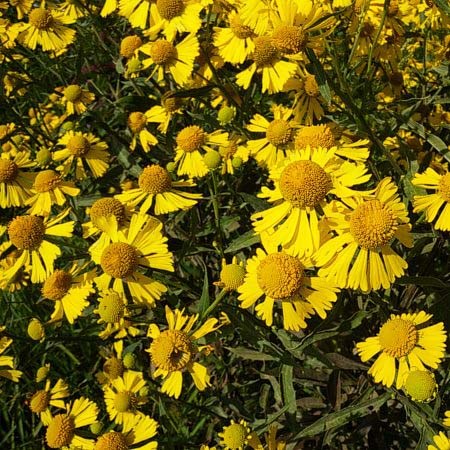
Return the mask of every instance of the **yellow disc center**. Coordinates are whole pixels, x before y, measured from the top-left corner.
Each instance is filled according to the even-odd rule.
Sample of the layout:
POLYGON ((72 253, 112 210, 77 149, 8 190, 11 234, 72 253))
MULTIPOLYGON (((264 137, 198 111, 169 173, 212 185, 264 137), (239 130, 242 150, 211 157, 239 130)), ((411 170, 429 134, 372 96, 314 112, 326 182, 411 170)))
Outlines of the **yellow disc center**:
POLYGON ((107 246, 102 253, 100 264, 105 273, 115 278, 125 278, 132 275, 138 267, 138 255, 135 247, 127 243, 121 242, 116 242, 107 246))
POLYGON ((103 370, 107 376, 110 380, 113 380, 120 376, 122 376, 124 371, 124 367, 122 361, 119 359, 115 357, 111 357, 107 359, 103 365, 103 370))
POLYGON ((257 269, 257 280, 260 287, 266 295, 274 299, 279 300, 288 298, 295 294, 301 288, 304 272, 304 268, 299 259, 284 253, 273 253, 264 258, 260 263, 257 269))
POLYGON ((200 150, 200 149, 205 143, 206 139, 206 135, 204 131, 201 127, 194 125, 195 126, 190 126, 183 129, 179 132, 176 138, 177 145, 185 152, 189 153, 200 150))
POLYGON ((89 140, 85 137, 81 135, 73 135, 69 140, 67 144, 67 148, 72 155, 79 157, 86 155, 90 149, 90 144, 89 140))
POLYGON ((311 75, 307 75, 304 81, 304 89, 306 94, 310 97, 316 98, 320 95, 320 91, 315 76, 311 75))
POLYGON ((230 21, 230 27, 235 36, 239 38, 240 39, 245 39, 253 36, 254 34, 253 30, 248 26, 244 25, 238 15, 235 15, 230 21))
POLYGON ((57 269, 54 273, 50 275, 44 283, 42 289, 42 293, 45 298, 55 301, 61 300, 65 296, 69 290, 71 286, 72 280, 72 275, 66 271, 57 269))
POLYGON ((52 26, 53 18, 50 12, 43 8, 37 8, 32 10, 29 14, 29 23, 38 29, 43 30, 48 29, 52 26))
POLYGON ((158 165, 151 165, 146 167, 145 167, 138 180, 139 187, 149 194, 154 195, 166 192, 171 189, 172 181, 170 175, 168 171, 162 167, 158 165))
POLYGON ((301 160, 292 162, 284 168, 281 174, 279 182, 279 187, 284 199, 290 202, 293 206, 302 208, 307 207, 315 207, 322 202, 332 186, 331 179, 324 169, 314 162, 307 160, 301 160))
POLYGON ((357 207, 351 215, 350 222, 350 232, 361 247, 373 250, 380 248, 388 244, 394 236, 398 228, 398 223, 394 212, 386 205, 377 200, 370 200, 362 203, 357 207))
POLYGON ((438 192, 443 199, 447 202, 450 203, 450 172, 442 176, 442 177, 439 182, 438 187, 438 192))
POLYGON ((193 356, 193 346, 191 340, 187 334, 180 330, 165 330, 151 343, 150 350, 151 358, 154 365, 158 368, 171 372, 184 369, 193 356))
POLYGON ((31 216, 18 216, 9 223, 8 230, 9 237, 14 246, 19 249, 28 250, 32 250, 38 247, 43 241, 45 234, 45 226, 41 217, 29 215, 31 216))
POLYGON ((0 158, 0 183, 10 183, 14 181, 18 175, 19 169, 16 163, 12 161, 6 159, 0 158))
POLYGON ((125 437, 121 432, 110 431, 109 433, 102 435, 104 436, 99 437, 95 445, 94 450, 128 450, 128 445, 125 437))
POLYGON ((316 126, 305 126, 300 129, 297 133, 295 140, 295 149, 300 150, 306 148, 308 145, 312 148, 316 148, 320 147, 329 149, 335 146, 336 142, 330 128, 326 125, 318 125, 316 126))
POLYGON ((383 351, 390 356, 398 358, 408 355, 414 348, 418 340, 418 332, 413 322, 399 318, 394 318, 385 323, 381 328, 378 336, 380 345, 383 351))
POLYGON ((49 405, 50 396, 49 392, 48 392, 44 390, 38 390, 32 397, 30 401, 30 408, 32 412, 37 413, 44 412, 42 411, 46 410, 49 405))
POLYGON ((183 0, 157 0, 156 4, 158 11, 163 19, 169 20, 169 21, 176 17, 181 15, 185 9, 185 5, 183 0))
POLYGON ((246 427, 243 424, 234 423, 224 428, 222 435, 222 440, 224 445, 228 448, 233 450, 237 450, 246 447, 247 439, 249 434, 246 427))
POLYGON ((224 265, 220 273, 220 281, 224 284, 224 289, 229 290, 235 290, 243 284, 245 276, 245 269, 241 266, 237 264, 228 264, 224 265))
POLYGON ((273 65, 279 58, 279 52, 276 47, 272 43, 272 39, 267 36, 260 36, 254 39, 255 49, 254 47, 253 59, 258 67, 264 67, 273 65))
POLYGON ((64 95, 69 102, 75 103, 81 100, 82 96, 82 88, 78 85, 68 85, 64 90, 64 95))
POLYGON ((62 182, 61 176, 53 170, 45 170, 38 173, 35 179, 33 186, 37 193, 42 193, 51 191, 60 186, 62 182))
POLYGON ((144 113, 140 112, 133 112, 129 115, 128 120, 128 125, 132 132, 134 133, 138 133, 144 129, 147 123, 147 119, 144 113))
POLYGON ((432 373, 426 370, 413 370, 409 372, 409 373, 405 381, 403 388, 415 401, 423 402, 427 401, 431 399, 435 396, 437 385, 432 373))
POLYGON ((164 93, 161 99, 161 104, 168 113, 172 113, 176 111, 180 108, 181 104, 181 99, 177 97, 173 96, 173 92, 169 91, 169 92, 164 93))
POLYGON ((116 393, 114 400, 114 405, 116 410, 120 413, 126 412, 127 411, 131 409, 133 405, 133 397, 131 393, 126 391, 122 391, 124 392, 120 392, 116 393))
POLYGON ((176 60, 177 56, 177 51, 175 47, 168 41, 163 39, 159 39, 154 42, 153 43, 150 50, 150 55, 155 63, 155 64, 160 65, 167 65, 172 63, 176 60))
POLYGON ((46 440, 49 447, 52 448, 58 449, 64 446, 68 446, 71 442, 74 436, 74 432, 75 428, 74 421, 69 415, 65 414, 59 414, 54 417, 50 423, 47 428, 46 435, 46 440))
POLYGON ((117 222, 120 227, 125 221, 125 206, 118 200, 114 198, 102 198, 93 203, 90 210, 90 217, 92 222, 95 226, 103 231, 102 226, 99 219, 108 217, 112 215, 116 217, 117 222))
POLYGON ((142 45, 142 41, 140 37, 136 35, 131 35, 133 36, 128 36, 123 39, 122 40, 120 46, 120 55, 126 58, 131 58, 136 50, 142 45))
POLYGON ((102 297, 100 300, 97 312, 102 320, 107 323, 118 323, 124 315, 125 310, 125 306, 122 299, 119 294, 114 292, 110 292, 102 297))
POLYGON ((274 119, 268 126, 266 133, 266 137, 269 142, 276 147, 288 144, 291 140, 293 135, 293 130, 290 125, 286 120, 280 119, 274 119))
POLYGON ((295 54, 300 52, 304 50, 306 46, 307 42, 307 37, 302 28, 295 26, 288 26, 284 25, 286 26, 281 26, 275 29, 272 35, 272 44, 281 52, 287 54, 295 54))

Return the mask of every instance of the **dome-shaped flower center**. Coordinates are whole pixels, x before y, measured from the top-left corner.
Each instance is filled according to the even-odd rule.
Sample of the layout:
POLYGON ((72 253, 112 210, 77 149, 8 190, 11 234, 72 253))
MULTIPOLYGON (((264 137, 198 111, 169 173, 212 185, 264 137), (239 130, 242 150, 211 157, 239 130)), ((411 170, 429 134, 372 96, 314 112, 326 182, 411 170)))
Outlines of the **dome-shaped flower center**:
POLYGON ((305 126, 301 128, 298 132, 295 139, 295 149, 300 150, 306 148, 308 145, 312 148, 316 148, 321 147, 329 149, 336 145, 336 142, 331 130, 327 125, 317 125, 315 126, 305 126))
POLYGON ((128 122, 129 127, 133 133, 138 133, 144 129, 147 123, 147 119, 144 113, 140 112, 133 112, 129 115, 127 123, 128 122))
POLYGON ((40 321, 39 319, 33 318, 32 318, 29 323, 27 329, 27 333, 30 337, 32 339, 38 341, 45 337, 45 331, 44 327, 40 321))
POLYGON ((109 217, 113 215, 116 219, 119 226, 125 222, 125 206, 118 200, 114 198, 101 198, 93 203, 89 212, 92 223, 98 228, 103 231, 102 226, 99 219, 109 217))
POLYGON ((437 385, 434 377, 430 371, 424 370, 413 370, 409 372, 409 373, 404 383, 403 389, 416 401, 423 402, 427 401, 431 399, 435 396, 437 385))
POLYGON ((135 35, 131 35, 126 37, 122 39, 120 46, 120 55, 126 58, 131 58, 136 50, 142 45, 142 40, 139 36, 135 35))
POLYGON ((414 348, 418 340, 418 332, 413 322, 399 318, 393 318, 386 322, 381 328, 378 336, 380 345, 383 351, 390 356, 398 358, 408 355, 414 348))
POLYGON ((183 0, 157 0, 156 4, 158 11, 162 18, 170 21, 174 18, 181 15, 183 13, 185 6, 183 0))
POLYGON ((269 142, 273 145, 278 147, 279 146, 286 145, 292 138, 293 134, 293 130, 290 125, 288 121, 281 119, 275 119, 268 125, 266 133, 266 137, 269 142))
POLYGON ((28 215, 26 216, 18 216, 9 223, 8 230, 9 237, 14 246, 19 249, 28 250, 32 250, 38 247, 43 241, 45 234, 45 226, 41 217, 28 215))
POLYGON ((43 30, 49 29, 53 23, 53 18, 50 12, 43 8, 37 8, 32 10, 29 14, 29 23, 38 29, 43 30))
POLYGON ((378 200, 370 200, 362 203, 357 207, 351 215, 350 222, 350 232, 361 247, 374 250, 388 244, 394 236, 398 228, 398 223, 394 212, 387 206, 382 203, 378 200))
POLYGON ((118 323, 123 316, 124 316, 125 308, 124 302, 119 294, 115 292, 110 292, 104 295, 100 300, 97 312, 102 320, 107 323, 118 323))
POLYGON ((305 79, 304 80, 304 89, 307 95, 314 98, 318 97, 320 94, 319 86, 318 85, 315 76, 311 75, 307 75, 305 79))
POLYGON ((450 203, 450 172, 449 172, 444 175, 441 178, 438 185, 438 192, 443 199, 447 202, 450 203))
POLYGON ((224 290, 237 290, 237 288, 243 284, 245 276, 245 269, 241 266, 237 264, 227 264, 223 266, 223 267, 220 273, 220 280, 223 285, 224 290))
POLYGON ((81 135, 75 135, 71 137, 67 143, 67 148, 72 155, 79 157, 86 155, 90 149, 90 144, 89 140, 85 137, 81 135))
POLYGON ((141 189, 148 193, 153 195, 162 193, 167 191, 171 189, 172 181, 169 172, 164 168, 158 165, 152 165, 145 167, 140 176, 138 182, 141 189))
POLYGON ((42 293, 45 298, 55 301, 61 300, 65 296, 69 290, 71 286, 72 280, 72 275, 64 270, 57 270, 46 279, 42 288, 42 293))
POLYGON ((276 47, 272 44, 272 39, 267 36, 260 36, 256 38, 255 37, 254 42, 255 48, 253 54, 253 59, 258 67, 262 67, 269 66, 273 64, 278 60, 279 56, 279 52, 276 47))
POLYGON ((71 442, 74 436, 75 427, 73 418, 66 414, 57 414, 51 421, 47 428, 46 434, 46 438, 47 444, 50 448, 58 449, 64 446, 68 446, 71 442))
POLYGON ((14 181, 18 175, 19 169, 16 163, 12 161, 6 159, 0 158, 0 183, 10 183, 14 181))
POLYGON ((35 190, 39 193, 49 192, 49 191, 53 190, 61 185, 62 181, 61 176, 53 170, 45 170, 38 173, 35 179, 33 186, 35 190))
POLYGON ((127 243, 121 242, 114 242, 107 246, 103 251, 100 264, 105 273, 115 278, 125 278, 132 275, 138 267, 138 255, 135 247, 127 243))
POLYGON ((107 376, 110 380, 113 380, 120 376, 122 376, 124 371, 124 367, 122 361, 119 359, 115 357, 111 357, 107 359, 103 365, 103 370, 107 376))
POLYGON ((307 37, 302 28, 295 26, 288 26, 284 25, 279 27, 275 29, 272 35, 272 44, 281 52, 287 54, 295 54, 303 51, 306 46, 307 42, 307 37))
POLYGON ((180 108, 181 104, 182 103, 180 98, 171 95, 174 93, 170 91, 163 94, 163 95, 161 99, 161 104, 168 113, 172 113, 176 111, 180 108))
POLYGON ((124 435, 119 432, 112 431, 100 437, 99 437, 95 445, 94 450, 128 450, 128 445, 124 435))
POLYGON ((260 263, 257 269, 257 280, 260 287, 266 295, 276 300, 286 299, 296 293, 302 285, 302 281, 304 273, 304 268, 299 259, 284 253, 273 253, 264 258, 260 263))
POLYGON ((49 405, 50 396, 49 392, 48 392, 44 390, 40 390, 36 392, 35 392, 30 401, 29 406, 32 412, 37 413, 43 412, 49 405))
POLYGON ((185 152, 190 153, 200 149, 205 143, 206 139, 206 135, 203 129, 195 125, 193 126, 186 127, 179 132, 176 138, 177 145, 185 152))
POLYGON ((219 147, 219 152, 222 157, 228 159, 228 158, 232 158, 237 151, 238 149, 238 145, 236 141, 234 140, 230 140, 226 146, 223 146, 219 147))
POLYGON ((114 398, 114 406, 116 410, 120 413, 126 412, 126 411, 130 410, 135 402, 135 400, 130 392, 127 391, 117 392, 114 398))
POLYGON ((193 356, 194 351, 192 341, 186 333, 180 330, 165 330, 151 343, 150 350, 151 358, 154 365, 158 368, 171 372, 184 369, 194 355, 193 356))
POLYGON ((246 447, 247 441, 249 434, 247 428, 242 424, 234 423, 224 428, 222 435, 222 444, 228 448, 232 450, 238 450, 246 447))
POLYGON ((150 54, 155 64, 160 65, 167 65, 172 63, 177 57, 177 51, 175 47, 168 41, 163 39, 159 39, 154 42, 153 43, 150 50, 150 54))
POLYGON ((75 85, 70 85, 65 88, 63 92, 64 92, 64 95, 69 102, 75 103, 81 100, 83 92, 82 93, 82 89, 79 85, 73 84, 75 85))
POLYGON ((240 39, 245 39, 253 36, 254 34, 253 30, 248 26, 244 25, 238 15, 235 15, 230 21, 230 27, 235 36, 239 38, 240 39))
POLYGON ((315 162, 307 160, 295 161, 287 165, 282 171, 279 182, 279 186, 284 199, 290 202, 293 206, 302 208, 307 207, 315 207, 321 202, 332 187, 331 177, 315 162))

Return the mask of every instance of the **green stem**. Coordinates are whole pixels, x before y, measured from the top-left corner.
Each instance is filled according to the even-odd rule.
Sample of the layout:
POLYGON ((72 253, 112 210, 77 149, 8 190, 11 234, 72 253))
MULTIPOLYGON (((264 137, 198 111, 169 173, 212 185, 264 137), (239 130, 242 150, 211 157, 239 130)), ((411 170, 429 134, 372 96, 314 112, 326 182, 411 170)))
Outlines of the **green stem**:
POLYGON ((227 292, 226 290, 222 290, 217 296, 213 302, 205 311, 201 316, 202 320, 205 316, 206 317, 216 308, 223 298, 227 292))

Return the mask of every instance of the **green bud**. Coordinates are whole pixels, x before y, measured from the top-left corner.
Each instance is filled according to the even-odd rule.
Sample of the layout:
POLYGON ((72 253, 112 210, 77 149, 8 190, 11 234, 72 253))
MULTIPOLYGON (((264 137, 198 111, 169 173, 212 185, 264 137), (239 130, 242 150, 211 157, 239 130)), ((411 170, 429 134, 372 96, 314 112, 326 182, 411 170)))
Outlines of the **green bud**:
POLYGON ((69 131, 74 129, 74 123, 71 121, 67 121, 61 125, 61 129, 65 131, 69 131))
POLYGON ((237 156, 238 157, 233 157, 232 161, 231 162, 233 167, 236 168, 240 168, 243 163, 243 162, 242 158, 237 156))
POLYGON ((42 324, 39 319, 35 318, 32 318, 29 323, 28 325, 27 332, 30 338, 34 340, 39 341, 45 337, 45 330, 42 324))
POLYGON ((134 368, 136 362, 136 358, 134 354, 130 353, 126 353, 123 357, 123 364, 125 368, 130 369, 134 368))
POLYGON ((236 110, 234 107, 227 106, 225 105, 219 110, 218 115, 218 120, 221 125, 225 125, 229 123, 233 120, 235 116, 236 110))
POLYGON ((206 165, 209 169, 213 169, 219 166, 221 162, 221 157, 220 155, 217 151, 211 150, 204 155, 203 159, 206 165))
POLYGON ((104 425, 100 422, 95 422, 90 425, 90 430, 94 435, 98 435, 102 432, 103 426, 104 425))
POLYGON ((176 164, 173 162, 168 162, 166 166, 166 170, 169 172, 174 172, 176 169, 176 164))
POLYGON ((45 148, 42 148, 37 152, 36 157, 36 161, 40 166, 44 166, 49 163, 52 159, 51 153, 49 149, 45 148))

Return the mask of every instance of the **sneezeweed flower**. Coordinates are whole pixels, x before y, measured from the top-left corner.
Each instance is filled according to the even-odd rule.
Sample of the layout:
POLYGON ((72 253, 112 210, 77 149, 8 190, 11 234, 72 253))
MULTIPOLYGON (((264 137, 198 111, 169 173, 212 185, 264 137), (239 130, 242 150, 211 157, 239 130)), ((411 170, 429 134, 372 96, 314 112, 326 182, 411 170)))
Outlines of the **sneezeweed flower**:
POLYGON ((120 15, 127 18, 131 25, 135 28, 147 29, 150 25, 150 8, 151 2, 144 0, 120 0, 118 3, 118 11, 120 15))
POLYGON ((227 145, 219 147, 218 151, 222 159, 221 166, 221 171, 222 175, 228 173, 233 175, 236 168, 239 168, 242 164, 247 162, 249 158, 249 151, 247 147, 243 143, 243 139, 235 136, 230 138, 227 145))
POLYGON ((102 17, 106 17, 114 12, 118 7, 118 0, 105 0, 102 8, 100 12, 100 16, 102 17))
POLYGON ((121 339, 129 335, 133 337, 138 335, 141 331, 137 328, 132 326, 132 323, 129 319, 129 313, 126 304, 126 297, 112 290, 109 290, 99 293, 99 303, 97 307, 93 312, 99 315, 99 319, 97 323, 106 324, 105 329, 98 334, 100 338, 105 339, 113 335, 115 339, 121 339))
POLYGON ((131 58, 135 55, 137 50, 142 46, 143 42, 139 35, 130 35, 123 38, 120 44, 120 55, 127 59, 131 58))
POLYGON ((320 267, 319 275, 326 277, 329 281, 334 282, 341 288, 359 289, 364 292, 389 288, 396 278, 402 276, 408 264, 392 247, 392 242, 397 238, 405 247, 412 247, 411 227, 406 208, 397 192, 397 188, 390 178, 383 178, 373 192, 357 197, 349 197, 342 199, 343 203, 334 203, 327 207, 325 212, 331 227, 338 234, 324 243, 314 256, 315 264, 320 267))
POLYGON ((255 73, 262 73, 262 86, 261 88, 263 93, 267 91, 272 94, 282 91, 284 86, 288 79, 294 75, 298 69, 298 65, 292 62, 283 60, 281 52, 273 45, 271 37, 267 36, 258 36, 253 39, 254 45, 254 49, 250 57, 254 61, 250 66, 236 76, 236 83, 244 89, 248 89, 255 73))
POLYGON ((218 286, 226 291, 236 291, 244 283, 245 273, 244 262, 238 262, 238 258, 234 256, 231 263, 227 264, 225 259, 222 259, 222 268, 220 274, 220 280, 213 283, 218 286))
POLYGON ((64 87, 59 87, 54 90, 61 94, 62 94, 61 102, 65 105, 66 110, 69 115, 76 114, 81 114, 87 110, 87 105, 91 104, 95 100, 95 95, 87 90, 76 84, 75 84, 64 87))
POLYGON ((33 413, 39 414, 41 420, 44 425, 48 425, 52 418, 50 410, 50 406, 63 409, 65 408, 64 399, 70 395, 67 383, 61 379, 59 379, 52 388, 50 380, 47 380, 44 389, 40 389, 33 393, 29 400, 28 405, 30 409, 33 413))
POLYGON ((31 187, 35 178, 35 174, 23 171, 22 169, 27 169, 35 166, 35 162, 30 159, 30 153, 26 151, 18 153, 13 157, 6 153, 2 153, 0 157, 0 208, 7 208, 17 206, 24 206, 26 201, 31 195, 31 187))
POLYGON ((148 441, 156 435, 158 426, 158 423, 153 419, 148 416, 142 415, 135 415, 122 426, 122 432, 110 431, 97 438, 94 448, 94 450, 125 450, 129 448, 147 450, 156 450, 159 444, 155 441, 148 441))
MULTIPOLYGON (((2 355, 8 348, 12 344, 13 340, 5 335, 0 338, 0 377, 3 377, 15 382, 18 382, 23 372, 15 369, 14 358, 11 356, 2 355)), ((6 327, 4 326, 0 326, 0 333, 4 332, 6 327)))
POLYGON ((177 114, 183 114, 183 108, 182 99, 178 97, 173 96, 173 91, 167 91, 161 98, 161 105, 156 105, 151 108, 146 113, 147 121, 149 122, 158 123, 158 130, 164 134, 166 134, 170 123, 173 117, 177 114))
POLYGON ((138 51, 149 57, 142 60, 144 69, 153 68, 149 77, 153 77, 156 73, 156 81, 162 84, 166 73, 170 73, 177 85, 184 86, 189 80, 192 73, 195 59, 199 53, 199 44, 195 34, 189 34, 186 38, 176 45, 172 44, 169 40, 161 39, 155 40, 141 46, 138 51))
POLYGON ((132 133, 132 140, 130 144, 130 149, 133 150, 136 148, 137 141, 138 139, 144 151, 146 152, 150 151, 150 148, 158 143, 157 138, 151 133, 150 133, 146 127, 147 125, 147 118, 146 113, 137 111, 131 113, 128 117, 127 122, 128 126, 132 133))
POLYGON ((151 308, 167 289, 165 285, 140 272, 139 268, 147 269, 173 271, 172 253, 168 251, 167 238, 162 235, 162 223, 157 224, 146 215, 134 214, 127 230, 119 230, 117 222, 114 216, 110 216, 102 221, 102 227, 109 239, 100 238, 89 248, 93 261, 101 267, 103 273, 95 278, 95 283, 100 290, 114 289, 117 293, 123 293, 126 285, 133 299, 137 303, 151 308))
POLYGON ((104 397, 109 418, 118 424, 124 424, 125 427, 129 427, 130 421, 131 423, 136 415, 141 414, 137 409, 138 406, 145 404, 147 400, 139 395, 139 391, 147 385, 141 372, 127 370, 120 376, 111 381, 111 384, 104 388, 104 397))
POLYGON ((36 318, 32 318, 29 322, 28 324, 27 331, 28 336, 32 339, 36 341, 43 341, 45 338, 45 330, 44 326, 40 320, 36 318))
POLYGON ((63 181, 62 176, 56 172, 50 169, 46 169, 37 173, 34 179, 33 185, 31 189, 31 197, 26 200, 25 205, 32 205, 27 212, 34 215, 49 216, 51 211, 53 205, 63 206, 66 202, 66 195, 74 197, 80 193, 80 189, 76 187, 73 182, 63 181))
MULTIPOLYGON (((28 265, 20 268, 9 282, 8 286, 2 288, 10 292, 15 292, 24 288, 30 285, 30 273, 31 267, 28 265)), ((1 271, 5 272, 12 268, 23 251, 13 250, 3 259, 0 260, 0 267, 1 271)), ((0 246, 0 254, 2 252, 0 246)))
POLYGON ((63 2, 58 6, 58 11, 62 12, 64 16, 67 16, 74 20, 78 19, 85 16, 86 14, 86 10, 79 3, 74 0, 67 0, 63 2))
POLYGON ((204 161, 201 150, 207 151, 214 150, 213 146, 225 146, 228 141, 228 133, 217 130, 211 133, 207 133, 202 127, 195 125, 183 128, 176 136, 176 150, 175 161, 178 165, 177 175, 187 175, 191 178, 196 177, 201 177, 206 176, 209 170, 204 161))
POLYGON ((95 403, 84 397, 80 397, 71 403, 65 406, 66 412, 55 415, 51 415, 46 430, 45 438, 48 446, 53 449, 58 449, 63 447, 80 448, 92 448, 93 444, 92 440, 83 437, 77 434, 77 429, 83 427, 87 426, 97 421, 97 417, 99 410, 95 403))
POLYGON ((414 196, 413 202, 414 208, 414 212, 420 212, 425 211, 426 220, 431 223, 435 222, 434 226, 437 230, 450 231, 450 172, 447 171, 445 174, 440 174, 431 168, 427 168, 425 172, 421 174, 416 173, 411 184, 425 189, 434 191, 433 193, 425 195, 414 196))
POLYGON ((55 169, 59 171, 65 176, 69 173, 73 165, 75 166, 75 179, 84 179, 88 176, 85 166, 89 167, 90 171, 94 178, 102 177, 108 169, 110 156, 107 150, 109 146, 91 133, 87 133, 68 131, 58 141, 58 145, 65 147, 63 149, 54 151, 52 156, 54 161, 62 161, 61 165, 55 169))
POLYGON ((75 22, 75 20, 67 16, 55 9, 51 9, 41 6, 30 11, 28 15, 28 23, 22 25, 21 31, 17 40, 34 51, 39 44, 43 51, 48 51, 59 52, 63 50, 72 43, 76 34, 74 30, 66 26, 75 22))
POLYGON ((435 380, 435 377, 433 373, 427 370, 419 370, 413 369, 405 375, 402 385, 402 389, 416 402, 429 402, 435 398, 438 386, 435 380))
POLYGON ((244 25, 239 15, 236 11, 232 11, 227 18, 228 27, 215 27, 213 40, 214 44, 223 60, 232 64, 242 64, 250 55, 254 50, 254 44, 252 38, 257 37, 251 27, 244 25))
POLYGON ((47 377, 50 371, 50 364, 48 363, 39 368, 36 372, 36 374, 35 381, 38 383, 45 380, 47 377))
POLYGON ((280 251, 268 235, 264 234, 262 238, 264 249, 260 248, 256 249, 256 255, 247 261, 246 270, 246 276, 244 282, 238 289, 239 295, 238 299, 241 303, 241 308, 248 308, 253 305, 263 296, 263 300, 255 308, 257 315, 269 326, 273 324, 274 304, 278 303, 282 308, 284 329, 298 331, 307 326, 305 320, 317 313, 323 320, 326 316, 326 311, 330 310, 337 299, 338 289, 322 278, 310 275, 307 271, 311 266, 311 261, 306 258, 298 258, 284 251, 280 251))
POLYGON ((319 222, 322 215, 322 211, 327 202, 327 196, 334 195, 341 199, 358 193, 350 188, 367 182, 370 177, 364 165, 358 165, 336 158, 335 148, 328 150, 320 147, 315 149, 308 147, 304 150, 291 152, 277 166, 273 166, 269 173, 269 177, 274 183, 274 190, 264 187, 258 196, 266 199, 275 206, 252 215, 253 225, 257 233, 274 230, 272 238, 276 244, 281 245, 290 250, 293 255, 306 256, 310 257, 321 245, 323 238, 319 222))
POLYGON ((8 229, 9 240, 8 247, 13 246, 22 252, 12 267, 0 275, 0 286, 6 286, 13 281, 18 271, 23 267, 31 266, 31 282, 36 283, 43 282, 54 270, 54 261, 61 253, 61 249, 56 245, 46 240, 46 236, 72 237, 74 222, 72 221, 61 223, 64 218, 69 214, 69 210, 67 210, 57 216, 50 219, 32 215, 26 215, 18 216, 9 222, 8 229))
POLYGON ((196 205, 198 200, 202 198, 201 194, 185 192, 179 188, 195 187, 195 185, 191 180, 183 181, 174 181, 168 171, 159 165, 155 164, 146 166, 141 173, 138 180, 138 188, 128 190, 115 196, 116 199, 134 208, 140 204, 139 209, 140 213, 147 213, 154 204, 154 212, 156 215, 167 214, 179 210, 186 210, 196 205))
POLYGON ((424 365, 436 369, 443 358, 445 353, 447 336, 442 322, 429 326, 422 325, 431 319, 432 315, 421 311, 417 313, 397 315, 392 314, 389 320, 383 324, 377 336, 368 338, 363 342, 358 343, 355 347, 363 363, 369 360, 375 355, 380 353, 376 360, 367 373, 374 377, 375 382, 380 382, 387 387, 393 386, 395 380, 396 388, 401 388, 409 370, 425 370, 424 365))
POLYGON ((223 427, 223 431, 217 435, 221 438, 220 445, 226 450, 244 450, 248 445, 253 449, 258 450, 262 448, 262 446, 256 434, 252 432, 246 421, 242 420, 237 423, 231 419, 230 425, 223 427))
POLYGON ((89 304, 87 298, 94 292, 93 285, 93 279, 96 275, 95 271, 83 272, 86 266, 80 266, 75 263, 68 270, 56 269, 45 281, 41 289, 42 294, 44 298, 54 302, 54 309, 51 315, 51 322, 59 322, 65 316, 69 323, 73 324, 76 319, 81 316, 82 312, 89 304))
POLYGON ((183 373, 187 371, 191 374, 196 388, 202 392, 209 384, 210 377, 207 368, 196 360, 208 346, 200 346, 195 342, 208 334, 218 329, 221 325, 217 319, 210 318, 194 331, 193 328, 198 319, 198 314, 191 316, 184 315, 184 310, 171 310, 167 305, 165 309, 168 329, 161 331, 156 324, 150 324, 147 335, 153 340, 150 346, 146 351, 150 353, 151 362, 156 368, 153 374, 153 378, 163 377, 162 392, 178 399, 182 391, 183 373))
POLYGON ((33 0, 13 0, 9 2, 9 3, 16 8, 17 18, 19 20, 23 19, 29 12, 31 9, 33 5, 33 0))
POLYGON ((444 432, 439 432, 439 434, 434 436, 433 437, 433 444, 435 445, 428 445, 427 450, 449 450, 450 448, 450 438, 443 433, 444 432))

